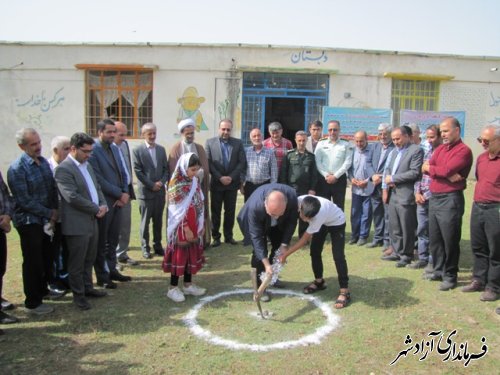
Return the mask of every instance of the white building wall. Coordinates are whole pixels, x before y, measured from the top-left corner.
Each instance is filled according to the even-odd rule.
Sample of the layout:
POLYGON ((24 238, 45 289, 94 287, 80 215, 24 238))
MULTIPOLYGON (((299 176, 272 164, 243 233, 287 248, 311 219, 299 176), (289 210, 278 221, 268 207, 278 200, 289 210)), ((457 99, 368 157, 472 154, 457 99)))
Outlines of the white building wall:
POLYGON ((473 141, 482 125, 488 122, 500 122, 500 72, 492 72, 489 68, 500 67, 500 58, 483 58, 358 51, 294 47, 181 45, 82 45, 0 43, 0 138, 2 142, 0 162, 0 169, 4 174, 10 162, 21 153, 14 141, 15 131, 24 126, 35 127, 43 137, 44 155, 49 155, 50 139, 56 135, 68 135, 85 130, 85 72, 76 68, 76 64, 129 65, 136 64, 153 69, 153 120, 159 128, 158 142, 168 147, 179 138, 176 127, 180 106, 178 101, 188 87, 196 88, 199 97, 204 99, 199 108, 207 128, 195 134, 197 141, 203 143, 207 138, 215 136, 223 102, 228 95, 224 79, 237 77, 240 91, 235 111, 235 136, 240 132, 242 75, 244 71, 330 74, 329 106, 390 108, 391 78, 384 77, 384 73, 393 73, 449 76, 450 80, 441 82, 439 110, 467 110, 466 140, 477 149, 473 141))

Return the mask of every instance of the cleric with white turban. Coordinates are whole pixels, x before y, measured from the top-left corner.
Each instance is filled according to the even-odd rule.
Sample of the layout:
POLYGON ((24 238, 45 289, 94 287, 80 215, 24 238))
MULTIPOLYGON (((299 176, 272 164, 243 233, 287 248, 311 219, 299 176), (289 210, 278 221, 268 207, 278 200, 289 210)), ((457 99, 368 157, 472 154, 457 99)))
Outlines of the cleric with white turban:
POLYGON ((179 134, 180 133, 182 133, 185 128, 190 126, 195 127, 195 123, 190 117, 179 122, 178 127, 179 134))

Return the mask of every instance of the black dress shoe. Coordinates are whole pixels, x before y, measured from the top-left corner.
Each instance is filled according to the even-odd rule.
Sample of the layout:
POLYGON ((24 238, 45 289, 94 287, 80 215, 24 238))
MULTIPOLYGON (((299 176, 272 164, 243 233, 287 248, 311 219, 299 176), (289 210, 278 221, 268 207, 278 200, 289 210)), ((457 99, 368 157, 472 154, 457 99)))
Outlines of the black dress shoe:
POLYGON ((107 293, 104 291, 99 290, 95 289, 92 289, 85 292, 85 294, 86 297, 92 297, 97 298, 107 296, 107 293))
POLYGON ((399 261, 400 259, 400 257, 394 254, 390 254, 392 255, 385 255, 381 257, 382 260, 391 261, 399 261))
POLYGON ((221 243, 220 239, 214 239, 211 245, 211 247, 218 247, 222 244, 221 243))
POLYGON ((142 254, 144 259, 149 259, 153 258, 153 255, 149 252, 143 252, 143 254, 142 254))
POLYGON ((372 248, 379 247, 383 246, 383 243, 381 242, 372 242, 366 245, 367 248, 372 248))
POLYGON ((442 276, 432 273, 424 273, 422 276, 422 277, 424 280, 435 281, 440 281, 442 280, 442 276))
POLYGON ((126 276, 121 274, 121 273, 116 270, 111 272, 110 273, 110 280, 114 281, 125 282, 131 281, 133 279, 129 276, 126 276))
POLYGON ((109 282, 97 282, 97 285, 106 289, 115 289, 117 288, 117 284, 110 280, 109 282))
POLYGON ((121 259, 118 259, 118 262, 124 264, 132 266, 135 266, 139 264, 137 261, 129 257, 121 259))
POLYGON ((351 238, 348 243, 350 245, 356 244, 358 241, 358 239, 351 238))
POLYGON ((17 321, 19 320, 15 317, 10 315, 3 312, 0 312, 0 324, 11 324, 19 322, 17 321))
POLYGON ((159 256, 164 256, 164 250, 155 250, 154 253, 159 256))
POLYGON ((402 260, 400 260, 396 263, 396 267, 399 268, 403 268, 410 264, 410 262, 408 261, 402 260))
POLYGON ((4 311, 11 310, 15 309, 15 305, 7 300, 3 298, 1 298, 1 311, 4 311))
POLYGON ((226 239, 225 242, 226 243, 233 245, 237 245, 238 243, 237 241, 232 238, 228 239, 226 239))
POLYGON ((81 310, 87 310, 91 309, 91 305, 90 304, 86 299, 85 297, 81 296, 74 296, 73 303, 81 310))

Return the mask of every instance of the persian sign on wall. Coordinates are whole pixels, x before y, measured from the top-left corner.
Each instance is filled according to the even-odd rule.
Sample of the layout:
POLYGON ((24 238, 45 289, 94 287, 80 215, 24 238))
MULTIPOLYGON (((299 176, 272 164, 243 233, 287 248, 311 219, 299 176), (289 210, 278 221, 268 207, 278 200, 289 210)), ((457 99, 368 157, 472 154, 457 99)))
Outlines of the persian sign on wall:
POLYGON ((400 115, 400 124, 404 125, 412 123, 418 124, 423 133, 427 127, 434 124, 439 125, 442 121, 444 119, 448 117, 455 117, 460 122, 461 126, 461 136, 464 137, 465 121, 466 115, 465 111, 429 111, 407 110, 401 110, 400 115))
POLYGON ((360 130, 363 130, 367 132, 369 140, 376 140, 378 133, 378 127, 380 123, 392 123, 392 109, 371 109, 359 108, 333 107, 323 106, 323 123, 326 127, 329 121, 336 120, 340 122, 341 128, 341 137, 347 139, 353 139, 356 132, 360 130))

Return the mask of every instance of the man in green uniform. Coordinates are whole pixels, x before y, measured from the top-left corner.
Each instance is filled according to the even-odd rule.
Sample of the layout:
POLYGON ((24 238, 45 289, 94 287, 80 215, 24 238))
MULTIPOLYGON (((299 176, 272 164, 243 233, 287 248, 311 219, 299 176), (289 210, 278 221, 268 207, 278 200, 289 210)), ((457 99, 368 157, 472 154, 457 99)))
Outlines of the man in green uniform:
MULTIPOLYGON (((295 136, 295 141, 298 148, 288 151, 283 160, 280 172, 279 182, 290 186, 296 190, 298 196, 301 195, 315 195, 317 178, 317 172, 314 154, 306 150, 307 133, 303 131, 298 131, 295 136)), ((299 236, 300 238, 307 228, 307 223, 306 223, 299 219, 299 236)))

